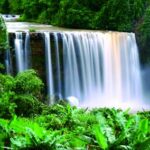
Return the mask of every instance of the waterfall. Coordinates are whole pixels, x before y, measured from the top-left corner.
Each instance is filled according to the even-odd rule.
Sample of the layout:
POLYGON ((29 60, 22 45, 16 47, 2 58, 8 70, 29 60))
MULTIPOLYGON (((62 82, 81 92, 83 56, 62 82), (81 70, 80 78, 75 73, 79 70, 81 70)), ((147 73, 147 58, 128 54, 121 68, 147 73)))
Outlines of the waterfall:
POLYGON ((31 57, 30 50, 30 46, 29 48, 30 44, 29 45, 30 38, 29 33, 24 33, 25 35, 25 44, 23 38, 23 33, 21 32, 16 32, 15 35, 16 33, 15 46, 15 50, 16 60, 17 72, 21 72, 25 70, 30 68, 30 62, 31 64, 30 55, 31 57))
POLYGON ((47 83, 47 88, 49 100, 49 104, 54 104, 54 97, 53 97, 55 93, 54 92, 53 76, 52 65, 51 50, 50 36, 49 32, 46 32, 44 33, 45 37, 45 51, 46 67, 47 83))
POLYGON ((136 102, 142 99, 142 91, 139 60, 138 49, 136 44, 135 35, 132 33, 106 32, 73 32, 65 31, 59 34, 54 32, 54 40, 55 46, 51 50, 50 41, 52 41, 48 32, 44 33, 45 35, 45 45, 47 76, 48 91, 49 95, 54 96, 57 92, 65 98, 73 96, 79 99, 80 104, 95 104, 95 106, 100 105, 104 103, 109 104, 118 104, 124 102, 129 102, 133 101, 136 102), (63 54, 64 55, 60 56, 60 52, 58 38, 62 44, 63 50, 63 54), (52 63, 52 59, 51 54, 55 53, 56 64, 52 63), (60 69, 60 57, 63 57, 63 69, 60 69), (55 72, 52 66, 57 68, 55 72), (61 78, 61 72, 63 72, 63 76, 61 78), (57 75, 56 79, 52 78, 57 75), (55 88, 56 85, 59 88, 55 88), (57 83, 57 85, 54 84, 57 83))
POLYGON ((23 53, 23 45, 22 32, 16 32, 15 47, 16 58, 17 70, 18 72, 22 72, 24 70, 24 66, 23 53))
POLYGON ((26 32, 25 40, 25 44, 24 48, 25 46, 24 51, 24 70, 26 70, 30 68, 31 68, 31 55, 30 42, 30 36, 29 32, 26 32))
POLYGON ((55 47, 56 52, 55 50, 56 56, 56 66, 57 70, 56 68, 57 83, 57 96, 60 98, 62 98, 62 89, 61 76, 60 61, 59 47, 58 34, 59 33, 54 33, 54 37, 55 47))
POLYGON ((12 66, 12 60, 11 56, 10 49, 8 48, 5 53, 5 64, 6 70, 6 74, 12 74, 13 69, 12 66))

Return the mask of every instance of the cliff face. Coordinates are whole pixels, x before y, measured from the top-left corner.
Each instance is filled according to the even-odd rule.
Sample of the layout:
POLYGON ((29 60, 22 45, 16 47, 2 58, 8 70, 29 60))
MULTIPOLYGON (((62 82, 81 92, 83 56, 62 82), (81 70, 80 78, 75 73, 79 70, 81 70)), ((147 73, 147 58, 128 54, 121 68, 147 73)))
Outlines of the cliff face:
MULTIPOLYGON (((45 68, 44 55, 45 55, 44 52, 44 47, 43 34, 39 33, 30 33, 30 40, 29 47, 31 50, 31 55, 30 57, 32 64, 31 63, 32 68, 36 70, 43 79, 44 79, 45 70, 44 66, 45 68)), ((13 74, 16 74, 16 68, 15 70, 16 63, 15 58, 16 60, 15 55, 15 40, 16 36, 15 38, 15 33, 9 33, 9 37, 10 49, 12 59, 13 69, 13 74)), ((25 33, 23 33, 23 47, 25 47, 25 33)))
POLYGON ((150 8, 149 6, 146 10, 145 14, 143 16, 137 24, 135 30, 136 35, 137 39, 138 46, 140 51, 140 59, 142 64, 145 65, 150 65, 150 8))

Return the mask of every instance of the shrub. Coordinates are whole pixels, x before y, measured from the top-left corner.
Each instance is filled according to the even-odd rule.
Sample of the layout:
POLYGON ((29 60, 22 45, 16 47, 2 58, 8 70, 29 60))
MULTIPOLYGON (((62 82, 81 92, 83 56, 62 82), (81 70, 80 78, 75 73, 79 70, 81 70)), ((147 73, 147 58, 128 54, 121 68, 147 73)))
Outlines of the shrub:
POLYGON ((14 115, 15 111, 16 105, 14 102, 13 104, 13 100, 15 93, 14 94, 13 89, 15 85, 15 83, 14 78, 8 75, 4 75, 0 74, 0 117, 5 118, 10 118, 14 115))
POLYGON ((15 86, 13 90, 14 90, 15 94, 13 101, 17 106, 17 108, 15 110, 17 115, 21 116, 28 117, 34 114, 35 115, 41 113, 41 106, 42 104, 38 101, 42 99, 42 96, 41 91, 43 87, 44 86, 42 82, 34 70, 28 70, 18 74, 15 78, 15 86))
POLYGON ((0 117, 5 118, 10 118, 15 114, 17 114, 19 116, 29 117, 34 115, 39 114, 42 112, 42 103, 38 101, 41 100, 42 96, 41 92, 43 85, 42 81, 37 77, 36 72, 32 70, 29 70, 21 73, 20 73, 15 77, 10 76, 8 75, 4 75, 0 74, 0 117))
POLYGON ((25 95, 18 95, 14 96, 13 102, 15 103, 17 107, 15 109, 15 114, 18 116, 26 117, 30 117, 35 116, 42 113, 42 103, 37 99, 33 96, 32 95, 28 95, 24 94, 25 95))
POLYGON ((29 70, 25 71, 21 73, 18 74, 15 78, 15 89, 14 89, 17 95, 18 94, 24 94, 31 95, 38 99, 39 98, 41 98, 41 91, 44 85, 43 84, 40 78, 39 78, 34 70, 29 70))
POLYGON ((15 85, 15 80, 12 76, 8 75, 6 75, 0 74, 0 91, 1 95, 0 95, 1 97, 2 93, 12 91, 15 85))
POLYGON ((14 93, 12 92, 3 92, 5 93, 1 94, 0 99, 0 118, 4 118, 8 119, 12 118, 15 113, 15 108, 17 107, 15 103, 11 100, 13 100, 14 93))

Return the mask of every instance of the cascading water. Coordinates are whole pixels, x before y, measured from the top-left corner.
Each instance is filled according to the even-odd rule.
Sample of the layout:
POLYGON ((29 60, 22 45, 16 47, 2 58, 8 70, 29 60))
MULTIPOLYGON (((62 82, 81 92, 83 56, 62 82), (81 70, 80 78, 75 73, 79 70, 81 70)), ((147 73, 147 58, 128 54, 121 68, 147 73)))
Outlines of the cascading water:
POLYGON ((16 32, 15 35, 16 33, 15 46, 16 62, 17 68, 17 72, 21 72, 25 70, 30 68, 30 62, 31 64, 30 58, 31 54, 30 53, 30 46, 29 48, 30 44, 29 45, 30 38, 29 33, 24 34, 26 35, 25 38, 25 43, 23 43, 23 33, 21 32, 16 32))
POLYGON ((47 88, 49 100, 49 104, 54 104, 54 103, 53 99, 54 101, 53 95, 54 97, 54 89, 53 76, 52 65, 51 50, 50 36, 49 32, 46 32, 44 33, 45 37, 45 52, 46 64, 46 68, 47 84, 47 88))
POLYGON ((57 78, 57 88, 56 88, 58 95, 59 98, 63 98, 62 97, 61 93, 62 95, 62 90, 61 75, 60 62, 59 47, 58 37, 57 33, 54 33, 54 37, 55 47, 56 52, 55 50, 56 56, 56 69, 57 67, 56 71, 57 70, 56 72, 57 76, 56 74, 57 78))
POLYGON ((49 95, 55 95, 59 91, 63 98, 71 97, 71 96, 75 97, 80 100, 80 105, 94 105, 96 106, 105 104, 105 106, 112 105, 118 105, 124 102, 132 102, 130 101, 138 102, 142 97, 142 92, 140 72, 139 64, 138 51, 135 39, 135 35, 132 33, 106 32, 71 32, 67 31, 60 34, 54 33, 55 49, 57 65, 57 72, 58 77, 57 82, 59 88, 61 84, 60 76, 60 72, 63 72, 63 83, 62 87, 63 91, 59 90, 55 91, 55 83, 53 80, 54 72, 52 68, 52 61, 51 54, 52 50, 50 46, 50 41, 49 32, 45 33, 46 57, 48 83, 49 91, 49 95), (58 36, 61 36, 61 40, 63 47, 63 68, 64 69, 60 70, 58 39, 58 36))
POLYGON ((31 68, 31 55, 30 42, 30 36, 29 32, 26 32, 25 40, 24 51, 24 55, 23 53, 24 57, 24 70, 26 70, 30 68, 31 68))
POLYGON ((5 59, 6 73, 8 74, 12 74, 12 69, 13 71, 12 65, 12 61, 11 56, 10 49, 8 48, 5 53, 5 59))
POLYGON ((17 70, 18 72, 22 72, 24 69, 23 53, 23 45, 22 32, 16 32, 15 47, 16 58, 17 70))

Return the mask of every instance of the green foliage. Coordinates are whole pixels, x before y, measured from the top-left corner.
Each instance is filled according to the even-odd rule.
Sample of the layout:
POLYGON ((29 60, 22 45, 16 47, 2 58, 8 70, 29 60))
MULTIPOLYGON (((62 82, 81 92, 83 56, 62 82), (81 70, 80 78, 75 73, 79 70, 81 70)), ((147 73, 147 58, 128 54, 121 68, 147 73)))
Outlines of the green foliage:
POLYGON ((22 94, 16 96, 16 94, 13 99, 13 103, 14 103, 18 106, 15 109, 15 111, 16 115, 26 117, 33 116, 41 113, 42 112, 42 108, 41 107, 42 103, 37 99, 33 96, 27 94, 21 95, 22 94))
POLYGON ((0 74, 0 94, 1 92, 0 97, 0 117, 8 118, 12 117, 15 111, 16 106, 15 103, 12 102, 12 100, 14 96, 13 87, 15 84, 14 78, 8 75, 4 75, 0 74))
POLYGON ((107 149, 108 148, 107 139, 104 135, 104 133, 102 131, 100 126, 99 125, 95 125, 94 127, 93 125, 93 131, 97 141, 99 145, 102 149, 107 149))
POLYGON ((3 50, 5 50, 8 46, 8 41, 7 32, 4 20, 3 19, 1 16, 1 13, 0 16, 0 51, 3 50))
POLYGON ((0 7, 1 5, 0 9, 0 13, 5 13, 3 14, 8 13, 9 10, 10 12, 9 5, 9 0, 1 0, 0 3, 0 7))
POLYGON ((56 104, 53 106, 47 106, 43 104, 42 111, 42 115, 31 118, 22 118, 14 116, 12 120, 0 119, 0 128, 1 132, 0 134, 1 148, 6 147, 16 149, 41 149, 62 150, 79 149, 83 150, 87 149, 91 150, 108 149, 119 149, 123 150, 130 149, 148 150, 150 147, 150 123, 148 119, 143 117, 141 114, 129 115, 128 111, 124 111, 113 109, 97 109, 91 110, 83 109, 79 109, 75 107, 72 107, 66 103, 56 104))
POLYGON ((39 77, 37 75, 35 71, 33 70, 28 70, 26 71, 25 71, 21 73, 18 74, 15 78, 15 90, 17 94, 27 94, 35 96, 36 98, 40 98, 41 96, 41 91, 44 85, 43 84, 39 77))
POLYGON ((50 143, 52 135, 51 136, 50 132, 41 127, 36 123, 35 123, 30 120, 21 118, 17 118, 16 116, 10 121, 0 119, 0 128, 2 132, 3 136, 0 141, 3 141, 3 145, 8 146, 9 146, 13 149, 39 149, 44 150, 48 149, 48 146, 50 146, 50 143), (7 141, 7 145, 5 145, 5 140, 7 141))
POLYGON ((29 32, 36 32, 36 29, 32 28, 31 29, 30 27, 29 32))
POLYGON ((14 96, 14 93, 10 92, 6 92, 8 93, 3 93, 0 97, 0 119, 1 117, 4 118, 10 118, 14 115, 16 106, 16 104, 12 102, 9 101, 11 101, 13 96, 14 96))
POLYGON ((133 31, 136 24, 140 19, 143 15, 145 8, 148 4, 148 0, 135 0, 137 1, 129 0, 107 0, 109 1, 101 0, 102 1, 96 0, 91 0, 93 1, 85 0, 72 0, 74 1, 66 0, 32 0, 32 2, 28 0, 13 0, 13 2, 10 0, 2 0, 4 1, 0 3, 0 9, 5 9, 5 7, 3 7, 4 3, 8 3, 9 8, 7 13, 11 12, 12 13, 22 13, 22 20, 29 21, 35 21, 45 23, 72 28, 80 28, 93 29, 110 30, 129 31, 133 31))
POLYGON ((20 73, 15 77, 10 76, 8 75, 4 75, 0 74, 0 111, 0 117, 5 118, 11 118, 15 113, 19 116, 23 116, 26 117, 35 115, 41 113, 42 110, 41 109, 42 105, 40 101, 38 101, 42 99, 42 96, 41 91, 43 87, 43 83, 42 82, 37 76, 34 70, 30 70, 20 73))
POLYGON ((0 74, 0 93, 2 93, 0 96, 2 96, 3 93, 8 92, 12 91, 14 87, 15 83, 15 81, 13 77, 9 75, 6 75, 0 74))
POLYGON ((149 112, 145 113, 141 113, 133 115, 128 115, 128 110, 124 112, 124 111, 113 109, 95 109, 91 110, 85 109, 79 109, 75 107, 72 107, 64 101, 60 101, 60 103, 52 106, 48 106, 38 101, 37 98, 39 97, 41 88, 43 85, 33 70, 30 70, 19 74, 14 78, 10 76, 6 75, 0 75, 0 89, 2 94, 0 96, 0 143, 1 149, 7 148, 18 149, 37 149, 44 150, 48 149, 57 150, 62 150, 79 149, 83 150, 87 149, 92 150, 105 149, 136 149, 140 147, 143 150, 147 150, 150 146, 150 133, 149 131, 150 127, 150 123, 148 118, 149 112))

